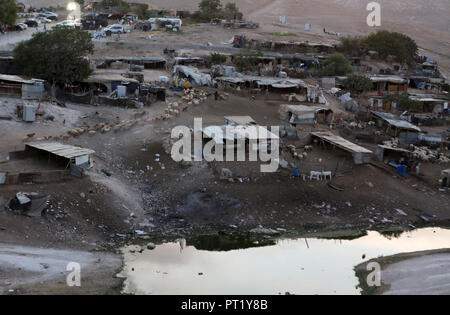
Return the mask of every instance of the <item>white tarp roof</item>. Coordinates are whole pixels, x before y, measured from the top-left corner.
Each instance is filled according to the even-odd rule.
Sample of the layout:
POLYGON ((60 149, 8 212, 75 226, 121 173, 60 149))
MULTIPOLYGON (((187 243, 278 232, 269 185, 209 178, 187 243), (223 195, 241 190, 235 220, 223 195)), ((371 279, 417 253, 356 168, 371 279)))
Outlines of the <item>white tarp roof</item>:
POLYGON ((295 105, 283 104, 281 105, 280 106, 280 112, 281 112, 285 113, 290 112, 295 115, 302 115, 310 113, 315 113, 322 110, 332 110, 328 108, 321 106, 317 106, 299 105, 295 105))
POLYGON ((192 78, 198 86, 211 85, 212 83, 212 79, 210 75, 208 74, 201 73, 197 68, 185 66, 178 65, 174 67, 174 72, 175 74, 182 73, 187 77, 192 78))
POLYGON ((369 77, 372 82, 388 82, 396 84, 407 83, 408 81, 408 80, 398 76, 371 76, 369 77))
POLYGON ((363 153, 372 154, 372 151, 351 142, 339 136, 337 136, 329 132, 312 132, 311 134, 324 140, 335 145, 340 148, 353 153, 363 153))
POLYGON ((254 140, 260 140, 279 139, 279 137, 262 126, 235 126, 230 125, 226 126, 208 126, 202 130, 204 134, 208 137, 212 139, 219 144, 225 144, 225 140, 243 139, 254 140))
POLYGON ((70 159, 86 155, 90 155, 96 152, 94 150, 88 149, 83 148, 70 145, 67 145, 54 142, 35 142, 33 143, 27 143, 26 146, 46 151, 58 156, 70 159))

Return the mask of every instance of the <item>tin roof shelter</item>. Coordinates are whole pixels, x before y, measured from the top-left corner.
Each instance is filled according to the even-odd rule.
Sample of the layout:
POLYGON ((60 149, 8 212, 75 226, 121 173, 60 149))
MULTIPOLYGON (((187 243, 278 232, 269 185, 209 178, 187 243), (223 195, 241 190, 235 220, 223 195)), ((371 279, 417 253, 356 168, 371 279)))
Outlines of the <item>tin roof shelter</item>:
POLYGON ((25 146, 25 151, 34 150, 45 152, 55 156, 69 160, 69 163, 78 166, 82 166, 90 163, 90 156, 96 152, 94 150, 68 145, 62 144, 54 142, 36 142, 32 143, 27 143, 25 146))
POLYGON ((289 121, 292 124, 314 124, 315 122, 322 123, 331 123, 333 116, 333 111, 327 107, 321 106, 298 105, 282 104, 279 109, 280 117, 283 120, 289 121))
POLYGON ((400 119, 389 113, 386 113, 374 111, 370 111, 371 114, 377 118, 382 120, 383 121, 393 129, 395 129, 394 132, 395 137, 397 135, 397 131, 401 131, 402 130, 416 132, 421 132, 420 128, 406 121, 400 119))
POLYGON ((353 143, 339 136, 337 136, 329 132, 312 132, 311 135, 318 138, 327 143, 339 148, 352 154, 355 164, 366 164, 371 162, 372 151, 360 146, 353 143))

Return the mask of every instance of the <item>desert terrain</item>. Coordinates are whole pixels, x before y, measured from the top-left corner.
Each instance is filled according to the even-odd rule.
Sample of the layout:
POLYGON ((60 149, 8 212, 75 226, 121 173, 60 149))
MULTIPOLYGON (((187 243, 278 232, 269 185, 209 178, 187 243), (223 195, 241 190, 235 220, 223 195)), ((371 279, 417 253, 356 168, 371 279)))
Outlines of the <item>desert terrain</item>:
MULTIPOLYGON (((204 233, 224 235, 256 234, 292 237, 311 235, 331 237, 357 237, 369 229, 392 233, 427 226, 448 226, 450 221, 450 195, 439 187, 438 178, 448 164, 423 163, 420 175, 402 176, 394 169, 379 161, 355 166, 350 155, 313 142, 310 151, 304 145, 311 142, 310 131, 331 131, 373 152, 378 145, 359 136, 357 115, 347 111, 336 95, 325 93, 328 106, 335 113, 336 125, 319 124, 298 127, 299 140, 282 138, 281 157, 289 164, 273 173, 262 174, 259 162, 196 162, 176 163, 171 156, 171 130, 178 125, 193 128, 194 118, 202 117, 204 125, 223 125, 225 116, 249 115, 261 126, 280 126, 279 107, 285 99, 274 100, 262 95, 254 97, 242 92, 219 90, 225 99, 215 100, 214 93, 219 89, 208 86, 198 88, 208 95, 199 105, 183 104, 184 91, 167 87, 166 99, 141 108, 115 107, 102 104, 80 104, 68 101, 62 106, 53 100, 30 101, 0 95, 0 113, 13 116, 17 105, 39 105, 40 114, 33 123, 11 120, 0 120, 0 171, 31 171, 37 168, 51 171, 51 162, 30 159, 9 161, 8 153, 24 149, 25 142, 51 140, 94 150, 93 165, 83 178, 61 179, 53 183, 0 185, 0 294, 59 293, 120 293, 120 282, 116 277, 121 261, 119 248, 137 243, 144 247, 148 241, 163 243, 204 233), (18 191, 46 193, 50 196, 49 204, 40 217, 31 217, 3 209, 18 191), (85 264, 90 279, 84 292, 64 286, 65 255, 85 264), (333 179, 328 182, 294 176, 293 169, 298 167, 304 175, 314 171, 332 171, 333 179), (299 161, 290 156, 289 144, 305 151, 305 159, 299 161), (169 104, 176 103, 179 111, 166 119, 169 104), (220 176, 224 167, 232 171, 232 178, 225 180, 220 176), (8 261, 23 262, 23 274, 8 261), (92 128, 99 125, 112 127, 104 132, 92 128), (83 129, 82 134, 72 135, 74 129, 83 129), (98 267, 102 261, 107 268, 98 267)), ((337 43, 341 35, 364 35, 375 30, 366 26, 365 2, 354 0, 312 1, 272 0, 236 0, 246 18, 261 24, 257 29, 230 29, 208 24, 185 26, 180 33, 135 31, 117 36, 94 39, 95 51, 89 58, 97 65, 107 57, 146 57, 167 58, 163 49, 173 49, 180 55, 205 57, 214 52, 237 54, 243 50, 226 43, 237 34, 256 39, 308 41, 323 43, 337 43), (277 36, 275 32, 295 33, 292 37, 277 36), (287 15, 287 24, 281 25, 278 18, 287 15), (313 24, 310 31, 303 30, 306 23, 313 24), (325 34, 323 28, 337 35, 325 34)), ((382 7, 382 28, 407 34, 417 41, 422 53, 437 60, 442 74, 450 74, 449 3, 443 0, 428 2, 420 0, 400 1, 379 0, 382 7)), ((161 9, 197 9, 198 1, 155 0, 149 5, 161 9)), ((0 39, 0 51, 10 51, 22 40, 30 38, 35 30, 31 29, 17 34, 9 34, 7 40, 0 39)), ((152 84, 161 76, 171 77, 171 69, 146 70, 141 71, 145 83, 152 84)), ((26 5, 40 6, 63 5, 65 1, 43 0, 25 1, 26 5)), ((446 132, 447 126, 424 126, 423 130, 431 134, 446 132)), ((96 74, 121 75, 125 69, 96 69, 96 74)), ((366 123, 360 128, 372 135, 377 132, 375 126, 366 123)), ((389 273, 394 275, 401 266, 392 266, 389 273)), ((315 85, 320 81, 308 77, 307 83, 315 85)), ((448 269, 448 253, 443 262, 448 269)), ((420 260, 419 267, 429 262, 420 260)))
MULTIPOLYGON (((312 27, 308 34, 323 34, 323 28, 341 35, 365 35, 376 30, 366 25, 366 18, 368 14, 366 7, 370 1, 350 0, 269 0, 237 0, 233 1, 245 15, 247 19, 262 23, 260 31, 269 33, 288 29, 289 32, 297 33, 300 40, 304 35, 304 25, 309 22, 312 27), (287 24, 279 26, 279 16, 287 16, 287 24)), ((380 0, 376 1, 381 5, 381 29, 400 32, 411 36, 418 44, 424 54, 438 60, 444 73, 448 76, 450 72, 450 37, 449 32, 450 24, 449 20, 450 6, 446 0, 427 1, 423 0, 402 0, 396 1, 380 0)), ((136 2, 148 3, 150 7, 160 9, 178 9, 197 10, 199 0, 178 1, 174 0, 160 0, 150 1, 136 0, 136 2)), ((26 0, 24 4, 38 7, 64 5, 68 1, 50 0, 36 0, 30 1, 26 0)))

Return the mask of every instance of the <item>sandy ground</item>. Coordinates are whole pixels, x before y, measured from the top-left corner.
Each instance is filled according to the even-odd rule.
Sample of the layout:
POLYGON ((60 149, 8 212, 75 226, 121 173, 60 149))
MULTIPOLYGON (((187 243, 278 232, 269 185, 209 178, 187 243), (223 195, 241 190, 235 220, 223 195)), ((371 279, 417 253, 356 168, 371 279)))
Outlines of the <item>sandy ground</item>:
MULTIPOLYGON (((106 293, 101 291, 97 291, 101 281, 106 281, 111 288, 114 287, 114 282, 120 283, 120 281, 112 277, 113 273, 120 269, 122 264, 120 256, 108 253, 53 249, 21 246, 4 244, 0 244, 0 294, 32 294, 44 291, 48 294, 54 290, 60 293, 106 293), (67 271, 68 264, 73 262, 78 263, 81 267, 81 287, 68 287, 65 280, 72 270, 67 271), (91 276, 96 273, 96 277, 91 276), (25 289, 22 285, 27 285, 25 289), (102 273, 103 278, 99 277, 102 273), (109 277, 104 275, 109 274, 109 277)), ((102 284, 103 288, 107 288, 107 285, 102 284)))
POLYGON ((441 254, 432 254, 409 259, 390 265, 382 271, 382 281, 388 285, 388 289, 382 293, 388 295, 446 295, 450 294, 450 253, 443 253, 441 254))
MULTIPOLYGON (((255 1, 247 0, 230 1, 235 2, 248 18, 261 23, 261 28, 257 32, 287 31, 299 34, 299 38, 307 38, 312 35, 323 35, 323 27, 329 31, 338 33, 342 35, 364 35, 375 30, 367 25, 366 20, 368 13, 366 6, 367 2, 356 0, 260 0, 256 6, 255 1), (303 28, 306 23, 310 23, 312 28, 308 35, 302 34, 303 28), (278 23, 281 15, 287 16, 287 25, 273 25, 278 23)), ((447 0, 436 0, 432 1, 420 0, 400 0, 396 1, 384 0, 378 0, 381 6, 382 25, 378 28, 405 33, 417 41, 422 53, 438 60, 442 68, 442 72, 448 76, 450 72, 450 36, 448 30, 450 26, 448 18, 450 14, 450 6, 447 0)), ((197 10, 199 0, 154 0, 150 5, 155 8, 166 9, 182 9, 197 10)), ((36 0, 30 1, 26 0, 24 4, 37 6, 65 4, 64 0, 36 0)), ((136 0, 136 2, 147 2, 143 0, 136 0)))

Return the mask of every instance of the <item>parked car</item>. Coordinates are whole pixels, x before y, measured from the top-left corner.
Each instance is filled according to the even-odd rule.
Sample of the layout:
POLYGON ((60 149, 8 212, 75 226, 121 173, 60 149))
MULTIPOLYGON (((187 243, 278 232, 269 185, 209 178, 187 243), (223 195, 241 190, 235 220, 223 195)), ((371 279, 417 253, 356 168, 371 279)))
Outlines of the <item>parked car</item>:
POLYGON ((14 25, 9 27, 8 30, 11 31, 22 31, 27 29, 29 27, 26 24, 22 23, 18 23, 14 25))
POLYGON ((113 34, 118 34, 125 33, 125 30, 123 26, 119 24, 115 24, 104 28, 104 32, 107 33, 109 32, 113 34))
POLYGON ((64 21, 57 23, 56 26, 67 27, 80 29, 81 27, 81 23, 78 22, 73 20, 64 20, 64 21))
POLYGON ((38 14, 40 15, 38 16, 44 17, 48 19, 53 21, 57 21, 58 19, 58 15, 56 13, 50 12, 42 12, 38 14))
POLYGON ((41 23, 48 24, 46 23, 50 23, 53 21, 49 19, 44 17, 39 17, 35 19, 37 20, 37 21, 41 23))
POLYGON ((38 21, 37 21, 33 19, 30 19, 23 22, 23 23, 27 25, 29 27, 38 27, 39 24, 38 21))

